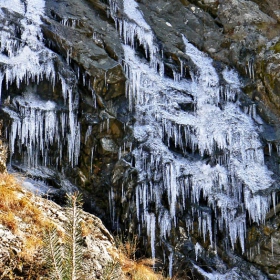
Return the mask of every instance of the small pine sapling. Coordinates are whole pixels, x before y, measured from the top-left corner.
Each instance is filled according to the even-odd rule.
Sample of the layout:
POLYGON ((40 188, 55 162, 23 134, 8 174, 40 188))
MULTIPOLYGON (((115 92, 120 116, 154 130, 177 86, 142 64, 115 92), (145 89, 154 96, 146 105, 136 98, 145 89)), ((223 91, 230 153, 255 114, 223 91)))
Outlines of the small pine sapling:
POLYGON ((64 274, 64 254, 63 250, 65 248, 63 247, 58 235, 57 229, 54 226, 46 231, 44 240, 45 242, 44 253, 45 255, 46 265, 49 269, 49 275, 50 279, 60 280, 64 280, 65 279, 64 274))
POLYGON ((65 234, 65 238, 64 242, 61 242, 56 228, 55 227, 48 230, 45 235, 45 252, 46 264, 50 271, 49 273, 51 278, 49 279, 58 280, 78 280, 81 273, 82 256, 82 228, 81 224, 82 206, 82 197, 80 193, 75 193, 71 195, 67 195, 67 200, 66 213, 67 221, 63 225, 64 230, 65 234))
POLYGON ((82 256, 83 258, 82 249, 82 244, 83 240, 82 235, 82 228, 81 224, 82 220, 81 216, 82 214, 82 197, 80 193, 76 193, 72 195, 67 195, 67 209, 66 214, 68 221, 64 225, 66 241, 65 244, 65 256, 67 260, 67 279, 76 280, 78 279, 78 276, 81 272, 82 256))

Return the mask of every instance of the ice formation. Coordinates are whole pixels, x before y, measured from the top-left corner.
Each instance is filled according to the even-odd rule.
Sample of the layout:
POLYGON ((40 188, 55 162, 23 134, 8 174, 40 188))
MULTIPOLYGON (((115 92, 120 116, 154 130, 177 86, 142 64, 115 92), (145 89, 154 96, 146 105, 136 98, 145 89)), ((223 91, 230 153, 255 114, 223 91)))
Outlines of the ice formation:
MULTIPOLYGON (((134 0, 123 0, 124 18, 117 18, 114 12, 118 10, 117 4, 111 0, 111 13, 124 43, 124 68, 128 79, 127 92, 130 106, 135 112, 134 136, 141 145, 133 150, 135 165, 139 173, 138 184, 135 191, 134 201, 139 224, 139 234, 144 226, 150 239, 152 256, 155 257, 155 235, 159 235, 163 241, 170 236, 172 227, 176 227, 178 219, 177 214, 183 211, 187 229, 193 229, 194 216, 198 217, 198 229, 204 239, 209 238, 212 246, 215 246, 216 234, 218 230, 225 231, 232 248, 239 241, 243 252, 245 251, 246 217, 247 211, 251 220, 257 223, 263 222, 270 206, 271 195, 263 193, 273 184, 270 172, 264 164, 263 148, 259 138, 259 131, 255 121, 261 122, 253 107, 244 112, 238 100, 240 92, 240 83, 237 73, 231 69, 226 69, 222 72, 223 84, 212 63, 212 59, 200 51, 182 35, 182 39, 185 45, 185 54, 194 63, 195 69, 191 74, 191 80, 183 79, 183 64, 181 60, 181 73, 174 74, 174 81, 164 76, 164 67, 159 54, 159 49, 155 42, 153 33, 143 17, 134 0), (139 58, 135 51, 135 38, 137 38, 145 50, 149 60, 139 58), (182 104, 191 105, 189 110, 181 110, 182 104), (201 207, 200 202, 202 197, 209 207, 201 207), (167 201, 163 202, 165 196, 167 201)), ((253 69, 250 65, 250 75, 253 76, 253 69)), ((173 255, 170 251, 170 261, 173 255)))
POLYGON ((205 280, 230 280, 245 279, 249 279, 245 276, 247 275, 242 275, 238 269, 239 268, 234 268, 229 270, 224 273, 212 272, 207 272, 198 266, 194 264, 194 268, 203 276, 205 280))
MULTIPOLYGON (((195 69, 190 74, 191 80, 184 79, 184 61, 180 61, 180 72, 173 71, 174 80, 164 77, 164 65, 160 48, 156 44, 152 30, 145 20, 135 0, 123 0, 124 14, 123 19, 115 16, 119 8, 115 0, 110 0, 111 13, 123 42, 124 56, 124 69, 128 78, 127 93, 130 109, 135 111, 134 136, 140 145, 132 151, 139 178, 131 203, 135 204, 140 233, 144 227, 150 240, 152 257, 156 257, 156 236, 160 236, 161 241, 168 239, 180 216, 180 221, 185 220, 186 228, 192 230, 194 226, 194 217, 197 217, 198 230, 206 241, 207 237, 214 248, 218 230, 224 231, 232 248, 239 241, 243 253, 245 249, 246 213, 253 222, 262 223, 270 206, 270 195, 265 193, 272 184, 271 174, 264 163, 263 149, 255 122, 262 123, 257 115, 254 103, 242 109, 238 99, 240 92, 240 83, 237 73, 231 69, 226 69, 221 73, 223 82, 212 64, 212 60, 194 46, 182 35, 182 39, 185 45, 185 56, 191 60, 195 69), (146 58, 139 58, 136 53, 136 41, 144 48, 146 58), (207 206, 201 205, 202 199, 207 206)), ((68 84, 67 79, 60 74, 56 74, 54 64, 55 54, 45 47, 42 40, 43 36, 40 28, 41 18, 44 14, 44 0, 1 0, 0 5, 0 17, 5 18, 5 7, 21 15, 18 23, 11 23, 8 30, 5 26, 0 26, 0 90, 5 80, 7 89, 15 82, 18 88, 22 83, 31 85, 23 95, 13 99, 13 103, 5 108, 13 121, 9 133, 11 155, 17 150, 25 154, 26 165, 32 166, 61 164, 63 147, 67 147, 67 158, 72 166, 78 163, 80 144, 80 126, 76 116, 77 100, 72 84, 68 84), (34 86, 44 79, 49 81, 54 85, 59 82, 62 87, 62 96, 64 100, 64 110, 58 111, 58 103, 41 99, 34 86), (49 154, 49 146, 57 147, 58 154, 49 154), (18 38, 11 34, 20 34, 18 38)), ((109 193, 111 218, 114 224, 117 219, 114 198, 118 196, 112 187, 109 193)), ((169 274, 172 275, 172 263, 174 256, 172 248, 168 246, 169 274)), ((254 78, 254 68, 251 60, 248 66, 249 76, 254 78)), ((75 22, 70 23, 69 19, 62 19, 61 24, 75 26, 75 22)), ((108 128, 110 119, 108 117, 100 128, 108 128)), ((92 130, 89 126, 85 138, 86 143, 89 138, 92 130)), ((196 255, 200 254, 199 243, 196 247, 196 255)), ((67 58, 69 64, 71 50, 69 48, 67 58)), ((91 165, 94 152, 93 147, 91 153, 91 165)), ((118 156, 122 156, 121 148, 118 156)), ((122 197, 126 196, 122 189, 122 197)))
POLYGON ((73 85, 69 84, 66 77, 56 73, 54 65, 55 54, 45 47, 43 43, 43 35, 40 28, 41 18, 44 16, 45 0, 28 0, 24 1, 18 0, 3 0, 0 4, 0 17, 5 18, 4 7, 19 14, 18 18, 18 22, 9 22, 9 28, 6 26, 0 26, 0 66, 0 98, 1 96, 1 89, 5 80, 7 91, 12 83, 16 83, 18 89, 21 84, 30 85, 28 92, 24 96, 13 99, 14 108, 18 109, 17 114, 10 106, 4 110, 10 114, 13 121, 9 133, 11 157, 16 149, 25 154, 25 160, 29 167, 37 167, 38 164, 47 165, 52 164, 59 165, 62 160, 62 147, 67 146, 68 159, 72 166, 77 164, 78 160, 80 145, 80 128, 76 114, 76 97, 73 93, 73 85), (68 112, 58 112, 55 102, 41 100, 40 93, 36 91, 35 85, 39 84, 44 78, 55 86, 59 82, 62 86, 62 95, 68 112), (49 147, 55 144, 59 152, 50 159, 49 147))

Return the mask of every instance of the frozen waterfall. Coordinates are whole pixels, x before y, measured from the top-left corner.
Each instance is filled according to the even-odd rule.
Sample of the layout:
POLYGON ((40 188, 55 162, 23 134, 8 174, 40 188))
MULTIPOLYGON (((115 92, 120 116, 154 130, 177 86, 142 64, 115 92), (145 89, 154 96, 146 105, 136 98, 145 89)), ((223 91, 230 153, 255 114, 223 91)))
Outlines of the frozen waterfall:
MULTIPOLYGON (((125 181, 121 190, 110 189, 109 193, 111 218, 113 222, 118 220, 115 199, 128 200, 135 212, 127 215, 128 220, 135 215, 139 236, 145 231, 150 243, 150 252, 153 258, 157 257, 158 246, 164 247, 170 275, 172 275, 172 262, 176 257, 176 253, 170 242, 174 228, 184 227, 189 231, 196 230, 204 241, 208 241, 214 252, 219 233, 223 232, 225 248, 234 248, 237 243, 245 253, 246 226, 249 221, 259 224, 263 223, 271 204, 271 187, 273 183, 272 174, 265 165, 263 147, 259 137, 262 127, 262 121, 256 113, 256 106, 243 108, 240 99, 242 95, 240 79, 236 71, 223 66, 221 71, 217 71, 211 58, 199 50, 182 35, 182 47, 177 70, 172 68, 173 79, 166 75, 164 52, 157 43, 152 28, 144 18, 136 0, 109 0, 111 16, 114 20, 117 31, 122 40, 123 56, 120 60, 127 78, 126 91, 129 107, 135 121, 132 126, 135 146, 119 142, 119 161, 122 156, 122 148, 131 152, 133 156, 131 162, 124 162, 138 172, 137 185, 126 193, 125 181)), ((78 165, 81 141, 81 125, 78 120, 79 94, 75 86, 79 75, 70 69, 71 48, 67 52, 67 63, 61 72, 57 61, 61 58, 45 46, 41 27, 45 6, 45 0, 0 0, 0 55, 0 90, 12 95, 2 101, 3 109, 11 121, 6 131, 9 144, 11 160, 18 155, 26 167, 35 169, 41 166, 52 166, 56 170, 69 163, 71 167, 78 165), (50 85, 48 89, 56 97, 49 100, 42 92, 44 83, 50 85)), ((90 175, 94 172, 94 159, 99 150, 94 146, 88 149, 90 175)), ((95 109, 100 103, 91 85, 91 81, 86 82, 86 73, 82 73, 83 86, 92 91, 95 109)), ((96 130, 93 123, 88 126, 82 145, 91 144, 90 138, 96 130)), ((61 24, 74 27, 80 24, 73 19, 61 19, 61 24)), ((109 130, 110 118, 107 117, 100 126, 100 130, 109 130)), ((196 258, 204 249, 198 242, 194 247, 196 258)), ((213 279, 227 279, 216 272, 213 279)), ((249 64, 250 75, 253 79, 252 68, 249 64)), ((201 271, 207 278, 209 272, 201 271)), ((94 32, 91 38, 98 36, 94 32)))
POLYGON ((262 223, 270 207, 271 195, 264 192, 273 184, 270 172, 264 163, 263 149, 259 136, 261 120, 256 114, 245 114, 238 99, 241 92, 238 74, 232 69, 224 68, 221 78, 212 64, 212 59, 200 51, 182 35, 182 39, 185 45, 185 56, 191 60, 194 66, 190 74, 191 79, 183 79, 183 61, 181 61, 181 73, 174 74, 174 81, 164 76, 164 66, 151 29, 143 17, 136 2, 132 0, 123 0, 124 14, 123 19, 116 16, 117 4, 111 1, 111 12, 124 43, 123 47, 125 56, 124 67, 128 79, 127 92, 131 109, 135 111, 134 135, 139 145, 133 152, 135 160, 135 166, 138 171, 138 183, 132 203, 136 205, 137 218, 140 224, 139 234, 144 226, 150 239, 152 257, 155 257, 155 235, 164 240, 170 236, 172 228, 177 226, 179 212, 183 215, 187 228, 193 229, 194 216, 197 216, 198 230, 205 240, 207 236, 214 248, 217 231, 225 231, 232 248, 239 241, 242 251, 245 252, 246 218, 246 211, 253 222, 262 223), (145 49, 147 59, 138 57, 135 48, 135 37, 145 49), (202 198, 207 204, 207 209, 200 204, 202 198), (167 203, 163 201, 167 196, 167 203))
POLYGON ((24 155, 25 163, 30 167, 46 166, 51 165, 59 166, 63 160, 62 155, 63 146, 67 146, 68 160, 72 166, 76 165, 78 161, 80 145, 80 126, 76 117, 77 98, 73 91, 74 84, 68 82, 67 78, 55 70, 55 60, 57 55, 45 47, 43 41, 43 36, 40 26, 42 23, 41 18, 44 17, 45 0, 28 0, 24 1, 18 0, 0 1, 0 17, 8 19, 1 21, 6 23, 0 26, 0 97, 2 85, 5 81, 7 90, 15 83, 18 89, 22 84, 26 85, 26 90, 21 97, 14 98, 10 104, 6 101, 7 106, 4 110, 9 114, 12 120, 12 124, 7 132, 11 154, 11 158, 16 150, 20 153, 24 155), (36 86, 41 83, 44 79, 49 81, 54 86, 60 83, 62 90, 61 95, 64 100, 65 109, 58 111, 58 105, 55 101, 42 100, 36 86), (6 8, 15 13, 16 20, 10 19, 6 15, 7 11, 2 8, 6 8), (54 155, 49 154, 49 146, 56 146, 58 153, 54 155))

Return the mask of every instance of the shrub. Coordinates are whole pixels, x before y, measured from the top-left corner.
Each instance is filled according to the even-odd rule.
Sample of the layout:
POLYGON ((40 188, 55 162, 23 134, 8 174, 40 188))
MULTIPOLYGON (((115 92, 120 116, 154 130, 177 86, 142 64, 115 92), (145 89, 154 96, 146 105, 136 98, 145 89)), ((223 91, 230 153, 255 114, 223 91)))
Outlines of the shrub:
POLYGON ((66 209, 67 222, 64 223, 64 240, 60 239, 57 229, 54 227, 47 230, 45 236, 45 251, 46 263, 50 271, 50 279, 65 280, 74 280, 79 279, 81 272, 81 264, 83 256, 82 253, 82 234, 81 213, 82 199, 80 194, 76 193, 72 195, 67 195, 67 211, 66 209))

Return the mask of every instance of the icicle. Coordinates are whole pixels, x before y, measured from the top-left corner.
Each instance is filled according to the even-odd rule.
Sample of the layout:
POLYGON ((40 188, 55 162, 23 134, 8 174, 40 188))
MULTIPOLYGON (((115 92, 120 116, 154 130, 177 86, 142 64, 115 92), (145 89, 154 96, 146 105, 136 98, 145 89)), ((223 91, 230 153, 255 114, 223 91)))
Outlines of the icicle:
POLYGON ((156 219, 154 214, 152 213, 146 213, 146 217, 147 229, 148 234, 150 238, 151 248, 151 254, 153 259, 155 259, 155 227, 156 219))
POLYGON ((274 192, 276 191, 272 192, 272 197, 273 205, 274 213, 276 216, 276 192, 274 192))
POLYGON ((4 76, 0 71, 0 103, 1 105, 1 101, 2 89, 2 85, 4 76))
POLYGON ((271 235, 271 252, 273 258, 274 256, 274 249, 273 238, 271 235))
POLYGON ((195 252, 196 260, 197 262, 198 258, 203 251, 203 249, 199 243, 196 243, 195 248, 195 252))
POLYGON ((269 156, 273 155, 272 154, 272 143, 268 142, 269 156))
POLYGON ((109 132, 110 126, 110 118, 107 118, 106 123, 107 128, 107 132, 109 132))
POLYGON ((115 0, 109 0, 110 9, 111 15, 112 16, 117 13, 118 9, 119 9, 117 4, 115 0))
POLYGON ((168 257, 169 261, 169 277, 172 278, 173 272, 172 274, 173 270, 172 272, 173 268, 173 253, 174 255, 173 251, 171 251, 168 257))
POLYGON ((85 77, 86 74, 84 72, 82 76, 83 80, 83 86, 85 86, 86 82, 86 75, 85 77))
MULTIPOLYGON (((250 59, 247 64, 248 69, 249 77, 254 80, 255 76, 254 78, 254 62, 253 58, 250 58, 250 59)), ((247 74, 247 71, 246 72, 247 74)))
POLYGON ((111 189, 109 192, 109 203, 110 213, 111 221, 114 226, 115 223, 115 202, 114 200, 115 196, 114 191, 112 186, 111 189))
POLYGON ((96 95, 94 90, 92 90, 93 106, 96 110, 96 95))
POLYGON ((85 145, 87 143, 88 139, 90 136, 92 132, 92 126, 90 126, 92 125, 88 126, 85 137, 85 145))
POLYGON ((68 65, 70 64, 72 53, 72 48, 71 46, 68 50, 67 48, 67 56, 66 61, 68 65))
POLYGON ((181 79, 181 74, 176 72, 177 71, 173 70, 173 77, 175 82, 179 82, 181 79))
POLYGON ((255 119, 256 119, 256 104, 252 104, 252 118, 255 119))
POLYGON ((139 186, 137 186, 135 191, 136 197, 136 207, 137 219, 140 220, 140 196, 139 198, 140 193, 139 195, 140 189, 139 191, 139 186))
POLYGON ((95 147, 92 147, 91 150, 90 165, 90 174, 93 174, 93 165, 94 153, 95 147))
POLYGON ((183 61, 180 59, 179 58, 180 66, 181 73, 180 74, 182 78, 184 75, 184 70, 183 72, 184 65, 183 61))

